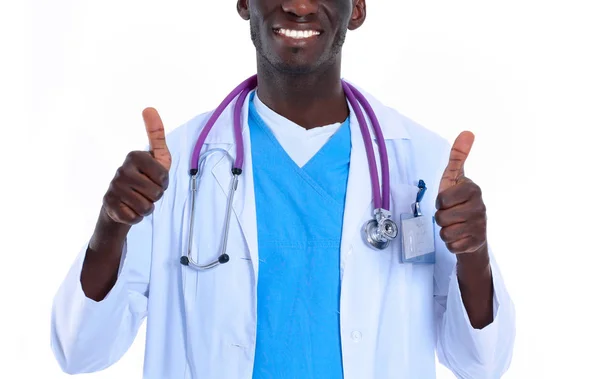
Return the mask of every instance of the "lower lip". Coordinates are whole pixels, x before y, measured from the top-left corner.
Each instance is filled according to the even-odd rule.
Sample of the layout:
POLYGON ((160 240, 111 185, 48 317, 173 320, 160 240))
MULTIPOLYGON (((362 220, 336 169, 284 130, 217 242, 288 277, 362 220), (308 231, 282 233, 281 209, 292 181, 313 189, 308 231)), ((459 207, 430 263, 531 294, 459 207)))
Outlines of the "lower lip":
POLYGON ((290 37, 280 33, 274 30, 273 32, 278 39, 279 39, 286 44, 289 45, 298 47, 299 46, 303 46, 317 40, 323 34, 313 35, 308 37, 298 38, 290 37))

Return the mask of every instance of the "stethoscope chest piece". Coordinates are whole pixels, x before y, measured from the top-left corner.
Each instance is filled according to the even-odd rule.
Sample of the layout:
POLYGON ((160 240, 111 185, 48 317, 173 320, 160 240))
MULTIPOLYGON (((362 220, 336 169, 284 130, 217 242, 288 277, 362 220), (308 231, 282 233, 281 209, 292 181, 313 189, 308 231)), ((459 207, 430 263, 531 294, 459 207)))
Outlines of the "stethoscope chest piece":
POLYGON ((391 218, 391 213, 383 209, 377 209, 373 212, 375 217, 367 222, 364 227, 365 238, 370 245, 375 248, 381 250, 387 248, 391 241, 397 237, 398 233, 398 226, 391 218))

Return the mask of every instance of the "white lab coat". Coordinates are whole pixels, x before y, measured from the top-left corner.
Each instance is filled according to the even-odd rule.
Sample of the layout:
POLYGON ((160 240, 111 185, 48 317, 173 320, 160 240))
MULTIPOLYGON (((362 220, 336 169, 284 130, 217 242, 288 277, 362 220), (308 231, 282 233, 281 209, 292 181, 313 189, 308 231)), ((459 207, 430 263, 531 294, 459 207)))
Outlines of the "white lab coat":
MULTIPOLYGON (((79 278, 87 243, 82 249, 55 297, 52 315, 52 349, 62 369, 68 373, 83 373, 101 370, 115 363, 130 347, 143 320, 147 317, 147 327, 144 378, 251 379, 256 338, 258 262, 259 258, 251 151, 247 120, 248 98, 243 109, 244 168, 235 197, 228 246, 231 262, 209 271, 197 272, 178 263, 188 237, 189 197, 189 160, 197 137, 209 114, 202 114, 170 133, 166 139, 173 158, 168 191, 156 205, 154 213, 132 228, 128 236, 118 280, 106 298, 99 302, 88 299, 82 291, 79 278)), ((455 256, 449 253, 436 230, 436 265, 399 264, 400 244, 399 238, 385 251, 372 250, 364 241, 361 227, 372 215, 372 195, 365 149, 356 117, 351 113, 352 150, 341 245, 341 278, 340 321, 344 379, 435 379, 435 355, 460 378, 499 378, 510 365, 515 333, 514 308, 492 257, 494 293, 494 322, 480 331, 472 328, 461 299, 455 268, 455 256)), ((418 179, 424 179, 429 187, 421 206, 431 217, 435 212, 435 201, 442 172, 448 162, 449 143, 363 92, 370 102, 380 121, 388 150, 391 182, 391 210, 397 222, 401 213, 408 213, 416 197, 418 179)), ((218 257, 231 174, 229 160, 216 156, 209 160, 200 181, 195 222, 193 257, 204 264, 218 257)), ((233 102, 219 119, 206 140, 207 148, 222 147, 235 156, 232 116, 233 102)))

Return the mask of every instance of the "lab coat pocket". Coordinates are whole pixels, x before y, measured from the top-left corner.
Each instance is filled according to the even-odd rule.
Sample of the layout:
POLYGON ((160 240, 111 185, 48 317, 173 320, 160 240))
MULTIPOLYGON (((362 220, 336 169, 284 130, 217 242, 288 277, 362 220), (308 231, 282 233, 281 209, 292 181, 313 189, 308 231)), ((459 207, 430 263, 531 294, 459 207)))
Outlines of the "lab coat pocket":
POLYGON ((391 183, 390 191, 391 195, 390 206, 393 219, 398 223, 402 214, 412 213, 412 206, 415 202, 419 188, 415 185, 403 183, 391 183))

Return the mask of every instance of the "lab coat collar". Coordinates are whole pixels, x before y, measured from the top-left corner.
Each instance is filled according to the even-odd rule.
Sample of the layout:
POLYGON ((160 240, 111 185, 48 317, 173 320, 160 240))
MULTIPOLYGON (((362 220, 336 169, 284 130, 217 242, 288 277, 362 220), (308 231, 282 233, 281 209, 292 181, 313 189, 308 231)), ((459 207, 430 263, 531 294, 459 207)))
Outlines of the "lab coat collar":
MULTIPOLYGON (((374 111, 380 123, 383 135, 385 140, 406 139, 410 139, 405 123, 406 122, 395 110, 384 105, 371 95, 349 81, 347 81, 355 87, 366 97, 374 111), (395 120, 391 123, 387 120, 395 120)), ((233 119, 235 100, 226 107, 223 113, 218 119, 206 139, 206 143, 227 144, 232 144, 235 142, 233 126, 233 119)), ((249 95, 245 100, 242 111, 243 123, 243 134, 246 134, 248 130, 248 125, 246 121, 248 113, 249 95)), ((370 121, 363 108, 363 113, 368 122, 371 135, 374 141, 375 137, 370 121)), ((357 122, 352 107, 349 106, 350 112, 351 122, 357 122)))

